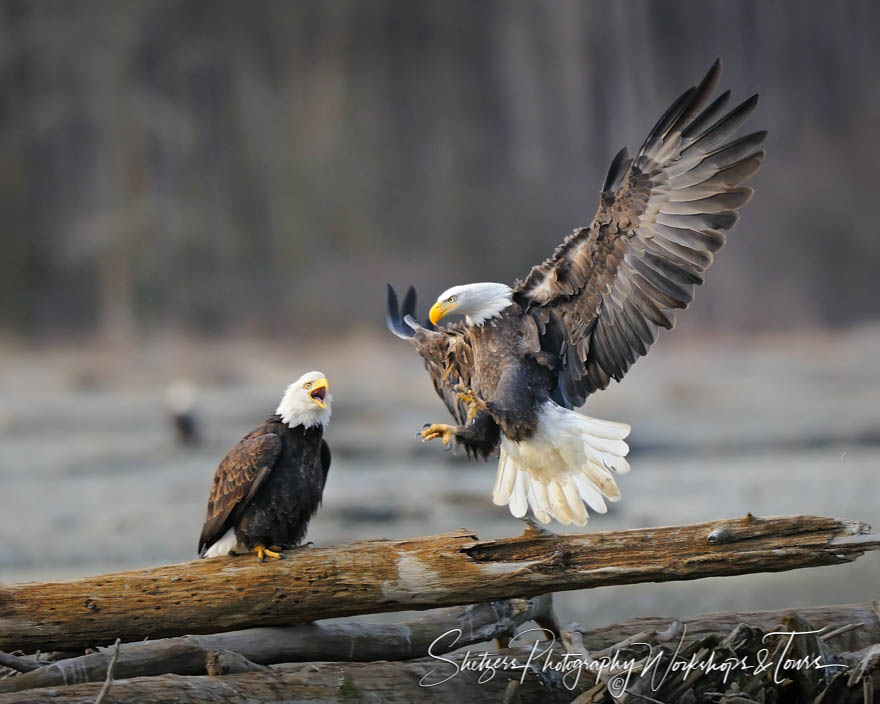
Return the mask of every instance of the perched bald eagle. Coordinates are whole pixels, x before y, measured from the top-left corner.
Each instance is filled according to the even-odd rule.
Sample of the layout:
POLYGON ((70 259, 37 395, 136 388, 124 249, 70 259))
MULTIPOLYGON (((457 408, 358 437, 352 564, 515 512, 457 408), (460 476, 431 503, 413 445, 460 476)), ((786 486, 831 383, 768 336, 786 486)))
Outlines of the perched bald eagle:
POLYGON ((574 230, 548 259, 511 287, 500 283, 467 284, 445 290, 430 309, 430 322, 419 324, 414 318, 416 296, 411 286, 400 309, 394 290, 389 285, 387 322, 392 332, 411 343, 421 353, 436 390, 458 423, 427 425, 421 437, 464 446, 469 455, 485 459, 497 450, 500 456, 493 496, 494 504, 508 505, 513 516, 524 517, 530 506, 538 521, 583 525, 588 521, 587 505, 602 514, 606 511, 605 499, 616 501, 621 497, 613 475, 628 472, 628 425, 591 418, 573 411, 591 394, 620 379, 657 338, 659 328, 673 328, 673 310, 686 308, 729 230, 754 190, 740 185, 757 171, 766 153, 757 149, 767 134, 759 131, 734 140, 733 134, 758 103, 755 95, 725 114, 729 90, 705 107, 718 81, 721 62, 716 62, 702 81, 684 92, 661 117, 633 159, 624 148, 612 161, 600 197, 599 208, 590 226, 574 230), (450 313, 465 315, 464 321, 438 329, 433 326, 450 313))
POLYGON ((233 553, 255 551, 261 563, 266 556, 277 559, 282 556, 276 551, 298 545, 305 535, 308 523, 320 504, 331 460, 330 450, 322 435, 331 415, 329 382, 321 372, 314 371, 303 375, 286 389, 276 412, 262 425, 249 433, 224 457, 215 473, 210 493, 205 521, 199 540, 198 550, 201 557, 214 557, 233 553))

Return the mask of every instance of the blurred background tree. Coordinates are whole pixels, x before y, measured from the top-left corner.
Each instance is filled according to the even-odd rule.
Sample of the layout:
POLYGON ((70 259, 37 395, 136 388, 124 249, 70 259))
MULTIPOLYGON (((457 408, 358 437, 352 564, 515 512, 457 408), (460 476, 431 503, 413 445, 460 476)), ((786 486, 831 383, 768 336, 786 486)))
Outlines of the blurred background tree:
POLYGON ((721 55, 725 63, 724 82, 740 100, 757 90, 763 99, 748 128, 770 130, 768 161, 756 179, 758 191, 695 305, 693 329, 738 330, 847 325, 878 315, 880 238, 873 208, 878 189, 880 86, 874 73, 880 64, 880 6, 868 0, 842 3, 685 0, 673 3, 560 0, 553 2, 234 1, 6 0, 0 4, 0 238, 0 334, 40 341, 67 336, 125 341, 156 332, 285 336, 295 327, 325 328, 362 323, 381 325, 384 282, 417 283, 424 299, 451 284, 474 280, 511 280, 548 254, 570 229, 591 219, 607 163, 621 145, 636 147, 665 106, 721 55))

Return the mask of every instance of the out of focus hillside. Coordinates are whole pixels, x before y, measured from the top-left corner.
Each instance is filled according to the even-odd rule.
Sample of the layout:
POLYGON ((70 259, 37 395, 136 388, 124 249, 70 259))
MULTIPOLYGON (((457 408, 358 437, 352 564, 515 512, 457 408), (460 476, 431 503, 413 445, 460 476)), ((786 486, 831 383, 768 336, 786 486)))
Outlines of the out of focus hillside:
POLYGON ((770 129, 769 158, 755 181, 758 190, 691 312, 697 328, 753 330, 853 323, 878 314, 880 239, 872 209, 878 188, 880 88, 873 69, 880 64, 880 5, 867 1, 616 2, 606 1, 295 2, 39 1, 0 4, 0 238, 0 333, 33 339, 93 336, 128 341, 163 330, 286 336, 381 318, 382 284, 415 282, 431 298, 451 283, 490 279, 510 281, 545 256, 570 229, 590 220, 609 158, 624 144, 636 148, 661 111, 720 55, 726 64, 722 82, 739 98, 763 94, 749 129, 770 129))

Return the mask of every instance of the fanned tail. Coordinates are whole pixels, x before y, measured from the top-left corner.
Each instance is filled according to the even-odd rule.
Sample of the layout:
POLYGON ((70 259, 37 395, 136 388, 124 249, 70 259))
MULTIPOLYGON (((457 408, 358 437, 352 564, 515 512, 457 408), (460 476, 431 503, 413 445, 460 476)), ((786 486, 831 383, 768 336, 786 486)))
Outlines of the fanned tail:
POLYGON ((524 517, 530 508, 539 522, 548 523, 553 519, 564 525, 585 525, 589 517, 587 506, 600 514, 607 511, 605 500, 618 501, 621 496, 613 475, 627 473, 630 468, 625 458, 630 449, 624 440, 630 432, 630 425, 585 416, 548 400, 540 410, 537 429, 530 439, 517 442, 503 437, 496 480, 493 492, 493 502, 497 505, 507 505, 515 517, 524 517))

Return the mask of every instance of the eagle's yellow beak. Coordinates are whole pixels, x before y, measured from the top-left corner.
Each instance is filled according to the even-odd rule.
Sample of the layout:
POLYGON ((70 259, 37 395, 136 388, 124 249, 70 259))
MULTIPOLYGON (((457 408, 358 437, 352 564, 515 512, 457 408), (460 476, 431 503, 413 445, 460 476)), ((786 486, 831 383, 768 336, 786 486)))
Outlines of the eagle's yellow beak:
POLYGON ((434 326, 452 310, 457 307, 457 303, 451 303, 447 301, 437 301, 431 308, 429 312, 429 319, 434 326))
POLYGON ((317 405, 323 409, 327 408, 326 398, 327 392, 329 389, 329 381, 324 377, 312 382, 309 392, 309 396, 317 405))

